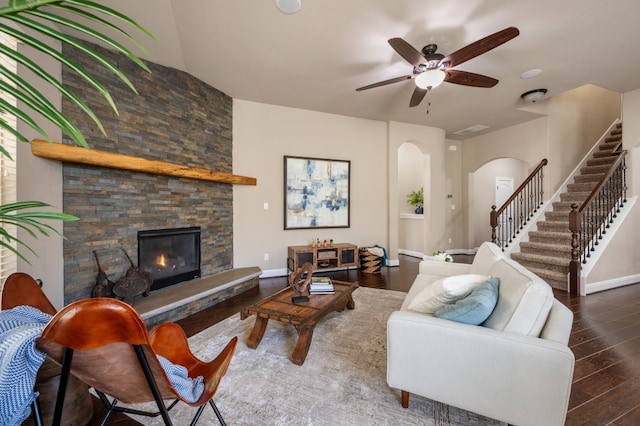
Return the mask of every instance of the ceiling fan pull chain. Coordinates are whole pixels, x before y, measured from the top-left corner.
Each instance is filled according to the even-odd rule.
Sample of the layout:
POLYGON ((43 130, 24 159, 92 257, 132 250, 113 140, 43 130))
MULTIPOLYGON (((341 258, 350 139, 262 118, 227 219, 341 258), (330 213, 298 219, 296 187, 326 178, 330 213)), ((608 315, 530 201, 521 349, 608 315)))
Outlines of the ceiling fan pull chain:
POLYGON ((426 95, 427 105, 427 112, 426 110, 427 115, 429 115, 430 109, 431 104, 429 100, 429 96, 431 89, 431 87, 429 87, 428 86, 426 95))

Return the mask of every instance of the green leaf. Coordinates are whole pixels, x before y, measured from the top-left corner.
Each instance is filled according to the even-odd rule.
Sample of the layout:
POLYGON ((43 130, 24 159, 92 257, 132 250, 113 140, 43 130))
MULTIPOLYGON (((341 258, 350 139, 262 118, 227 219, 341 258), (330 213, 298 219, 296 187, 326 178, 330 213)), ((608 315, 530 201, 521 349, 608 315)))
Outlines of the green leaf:
MULTIPOLYGON (((115 50, 125 55, 143 69, 148 72, 150 71, 146 64, 123 45, 97 31, 68 19, 52 14, 40 11, 31 11, 30 14, 68 27, 85 34, 110 46, 115 50)), ((83 15, 81 16, 89 17, 94 15, 86 14, 80 10, 77 12, 83 15)), ((68 42, 69 37, 65 36, 64 39, 59 39, 68 42)), ((121 74, 123 78, 125 76, 121 74)))
MULTIPOLYGON (((103 134, 106 135, 103 125, 92 110, 79 98, 72 92, 64 86, 55 78, 34 62, 22 54, 6 47, 0 44, 0 52, 13 59, 26 67, 36 75, 60 91, 65 96, 74 103, 90 117, 98 127, 103 134)), ((23 80, 23 82, 17 84, 30 92, 38 92, 29 83, 23 80)), ((71 138, 79 145, 89 148, 83 136, 81 134, 79 138, 71 138)), ((19 77, 14 74, 17 79, 19 77)), ((3 26, 0 23, 0 28, 3 26)))
MULTIPOLYGON (((40 51, 50 56, 74 71, 84 79, 97 90, 98 90, 111 106, 113 110, 117 112, 117 108, 109 92, 104 87, 104 86, 89 74, 79 65, 66 57, 59 52, 40 41, 19 31, 15 30, 9 26, 0 24, 0 30, 1 30, 35 49, 40 51)), ((10 16, 6 17, 11 20, 14 16, 10 16)))
MULTIPOLYGON (((51 7, 73 13, 85 17, 85 18, 122 35, 137 46, 141 51, 148 55, 151 53, 139 42, 121 27, 113 24, 110 22, 98 16, 74 7, 61 4, 52 4, 51 7)), ((145 33, 154 40, 158 41, 153 35, 140 26, 133 22, 134 27, 135 26, 145 33)))
MULTIPOLYGON (((69 1, 64 1, 64 3, 70 4, 74 4, 79 6, 83 6, 91 9, 105 14, 105 15, 113 17, 126 23, 134 27, 143 33, 150 38, 157 41, 156 37, 151 33, 132 19, 120 13, 115 10, 103 5, 94 2, 82 0, 67 0, 69 1)), ((59 5, 62 5, 63 3, 59 1, 59 5)))
MULTIPOLYGON (((21 101, 36 112, 37 112, 47 118, 61 128, 64 132, 73 137, 82 137, 80 130, 61 113, 49 102, 45 99, 36 99, 10 85, 6 81, 0 80, 0 90, 2 90, 13 95, 17 100, 21 101)), ((47 134, 41 129, 41 134, 48 139, 47 134)), ((22 116, 15 114, 17 117, 26 122, 22 116)), ((34 119, 32 120, 34 125, 38 126, 34 119)))
MULTIPOLYGON (((39 22, 34 21, 25 17, 15 15, 7 18, 13 21, 40 33, 50 38, 64 42, 78 49, 95 60, 114 74, 129 87, 133 92, 138 93, 130 80, 115 66, 97 52, 76 39, 60 32, 39 22)), ((59 58, 64 58, 65 64, 72 63, 69 59, 60 54, 57 50, 53 49, 43 43, 42 47, 46 47, 45 52, 55 53, 59 58)), ((117 110, 112 100, 111 100, 114 110, 117 110)))

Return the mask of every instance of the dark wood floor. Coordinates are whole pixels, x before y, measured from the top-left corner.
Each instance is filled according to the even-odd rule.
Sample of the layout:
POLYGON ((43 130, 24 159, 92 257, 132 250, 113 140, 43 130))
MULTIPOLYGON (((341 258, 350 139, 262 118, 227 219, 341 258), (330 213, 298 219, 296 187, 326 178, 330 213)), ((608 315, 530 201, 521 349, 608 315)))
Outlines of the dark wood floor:
MULTIPOLYGON (((576 357, 574 380, 566 425, 639 425, 640 419, 640 284, 630 286, 582 297, 572 296, 556 291, 556 297, 573 310, 575 316, 570 345, 576 357)), ((272 294, 286 286, 286 278, 281 277, 260 280, 260 286, 178 322, 190 336, 238 312, 243 308, 272 294)), ((340 271, 327 274, 336 279, 359 282, 361 286, 402 291, 408 291, 417 273, 419 259, 400 255, 400 267, 382 268, 381 274, 368 274, 357 271, 340 271)), ((126 416, 114 416, 108 424, 121 425, 138 425, 126 416)), ((456 262, 470 263, 473 257, 461 255, 455 257, 456 262)), ((103 412, 101 404, 96 400, 96 411, 103 412)), ((96 414, 91 425, 99 425, 96 414)))

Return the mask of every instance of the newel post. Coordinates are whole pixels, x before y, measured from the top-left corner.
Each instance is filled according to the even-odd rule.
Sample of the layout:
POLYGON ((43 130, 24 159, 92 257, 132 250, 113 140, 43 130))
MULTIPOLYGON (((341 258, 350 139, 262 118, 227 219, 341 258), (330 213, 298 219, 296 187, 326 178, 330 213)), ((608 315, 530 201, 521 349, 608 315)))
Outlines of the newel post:
POLYGON ((570 294, 579 295, 580 293, 580 275, 581 265, 580 260, 579 239, 581 224, 581 217, 578 210, 579 206, 574 203, 571 207, 571 211, 569 214, 569 228, 571 232, 571 250, 570 273, 569 290, 570 294))
POLYGON ((492 233, 491 236, 492 240, 490 241, 495 244, 497 240, 496 229, 498 222, 498 216, 496 210, 496 205, 492 205, 491 208, 492 210, 490 214, 490 225, 492 229, 492 233))

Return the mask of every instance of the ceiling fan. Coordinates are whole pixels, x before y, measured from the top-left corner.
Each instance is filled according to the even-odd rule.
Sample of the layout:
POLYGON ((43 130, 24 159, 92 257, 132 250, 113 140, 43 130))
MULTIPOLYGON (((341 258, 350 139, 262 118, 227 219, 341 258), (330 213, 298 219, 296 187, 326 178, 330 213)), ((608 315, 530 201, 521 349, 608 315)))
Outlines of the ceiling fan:
POLYGON ((412 74, 382 81, 358 88, 355 91, 361 91, 407 80, 414 79, 416 86, 410 101, 410 107, 418 106, 429 90, 445 81, 451 83, 475 87, 483 87, 488 88, 496 85, 498 80, 484 75, 458 70, 452 68, 489 51, 503 44, 519 35, 519 30, 514 27, 509 27, 481 39, 462 48, 447 56, 437 53, 437 45, 433 44, 426 45, 420 52, 413 47, 407 42, 401 38, 392 38, 387 41, 395 51, 413 66, 412 74))

